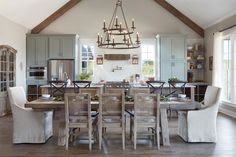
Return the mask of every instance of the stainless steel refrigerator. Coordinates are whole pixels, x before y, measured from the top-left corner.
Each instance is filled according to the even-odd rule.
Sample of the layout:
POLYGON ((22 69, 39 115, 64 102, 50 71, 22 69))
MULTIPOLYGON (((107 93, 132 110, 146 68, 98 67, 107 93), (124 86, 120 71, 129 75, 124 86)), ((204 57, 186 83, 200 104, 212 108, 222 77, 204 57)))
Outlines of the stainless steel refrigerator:
POLYGON ((49 60, 48 67, 48 80, 55 80, 64 81, 68 79, 73 80, 74 80, 75 70, 74 72, 75 67, 74 69, 75 63, 74 65, 74 60, 64 60, 52 59, 54 60, 49 60))

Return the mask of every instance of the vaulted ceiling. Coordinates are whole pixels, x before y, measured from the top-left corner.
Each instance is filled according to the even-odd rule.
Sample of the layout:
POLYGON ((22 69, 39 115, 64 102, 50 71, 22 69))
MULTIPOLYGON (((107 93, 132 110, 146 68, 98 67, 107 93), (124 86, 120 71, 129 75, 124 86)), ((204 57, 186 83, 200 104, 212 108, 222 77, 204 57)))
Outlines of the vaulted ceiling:
MULTIPOLYGON (((30 29, 34 28, 37 25, 69 1, 70 0, 0 0, 0 15, 1 15, 30 29)), ((232 15, 236 14, 236 0, 165 0, 172 5, 177 9, 187 16, 193 21, 203 28, 206 28, 232 15)), ((115 4, 116 0, 113 0, 115 4)), ((146 1, 148 0, 144 0, 142 1, 146 1)), ((127 1, 129 0, 122 0, 127 1)), ((82 0, 85 1, 87 0, 82 0)), ((150 0, 149 1, 154 1, 150 0)))

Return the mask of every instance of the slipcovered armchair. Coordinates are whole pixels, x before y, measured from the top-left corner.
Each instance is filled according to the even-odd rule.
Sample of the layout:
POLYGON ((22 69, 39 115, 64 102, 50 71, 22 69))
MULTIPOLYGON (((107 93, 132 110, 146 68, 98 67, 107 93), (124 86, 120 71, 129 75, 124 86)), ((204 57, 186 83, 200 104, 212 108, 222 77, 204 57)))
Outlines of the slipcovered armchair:
POLYGON ((45 143, 49 137, 53 136, 52 120, 53 111, 41 112, 35 112, 31 109, 25 108, 24 106, 27 101, 25 93, 23 87, 13 87, 8 89, 8 91, 9 99, 12 111, 13 119, 13 143, 45 143))
POLYGON ((185 112, 183 111, 179 112, 178 123, 178 135, 183 138, 184 141, 189 142, 215 142, 217 141, 216 122, 219 104, 221 89, 217 87, 209 86, 208 85, 205 95, 204 100, 204 104, 201 106, 205 106, 200 110, 190 111, 185 112))

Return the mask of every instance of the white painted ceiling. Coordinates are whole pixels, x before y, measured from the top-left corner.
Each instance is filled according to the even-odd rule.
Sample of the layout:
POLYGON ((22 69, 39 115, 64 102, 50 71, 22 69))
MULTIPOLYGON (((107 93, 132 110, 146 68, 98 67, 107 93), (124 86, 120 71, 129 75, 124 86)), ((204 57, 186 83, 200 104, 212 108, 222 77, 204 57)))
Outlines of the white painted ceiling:
MULTIPOLYGON (((1 15, 7 18, 28 28, 31 29, 37 25, 46 18, 63 5, 70 0, 0 0, 0 15, 1 15)), ((236 0, 166 0, 171 4, 203 28, 206 28, 232 15, 236 14, 236 0)), ((123 1, 129 1, 125 0, 123 1)), ((142 1, 148 1, 144 0, 142 1)), ((85 1, 87 0, 82 0, 85 1)), ((93 0, 96 1, 98 0, 93 0)), ((112 0, 115 1, 117 0, 112 0)))
POLYGON ((1 15, 13 21, 26 27, 27 28, 31 29, 37 25, 62 6, 67 2, 70 0, 0 0, 0 15, 1 15))
POLYGON ((215 24, 231 16, 236 14, 236 0, 165 0, 168 2, 172 5, 177 9, 187 16, 192 20, 203 28, 206 28, 215 24))

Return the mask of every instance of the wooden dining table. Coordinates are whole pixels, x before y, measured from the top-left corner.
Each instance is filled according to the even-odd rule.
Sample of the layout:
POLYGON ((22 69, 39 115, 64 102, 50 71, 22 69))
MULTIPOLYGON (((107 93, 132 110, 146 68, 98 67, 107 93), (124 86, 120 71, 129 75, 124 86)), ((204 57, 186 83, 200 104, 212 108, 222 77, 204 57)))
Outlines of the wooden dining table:
MULTIPOLYGON (((173 101, 160 101, 160 122, 162 134, 162 138, 163 146, 170 146, 170 142, 169 129, 168 122, 167 109, 182 110, 194 110, 199 109, 201 108, 201 104, 199 102, 193 101, 190 98, 189 100, 173 101)), ((25 105, 26 108, 31 108, 35 110, 35 111, 39 110, 40 111, 45 110, 60 109, 64 109, 65 104, 64 101, 45 100, 41 99, 39 99, 29 102, 28 101, 25 105)), ((134 102, 125 101, 125 106, 126 110, 133 109, 134 107, 134 102)), ((98 109, 99 105, 99 102, 97 101, 91 101, 91 105, 92 109, 98 109)))

